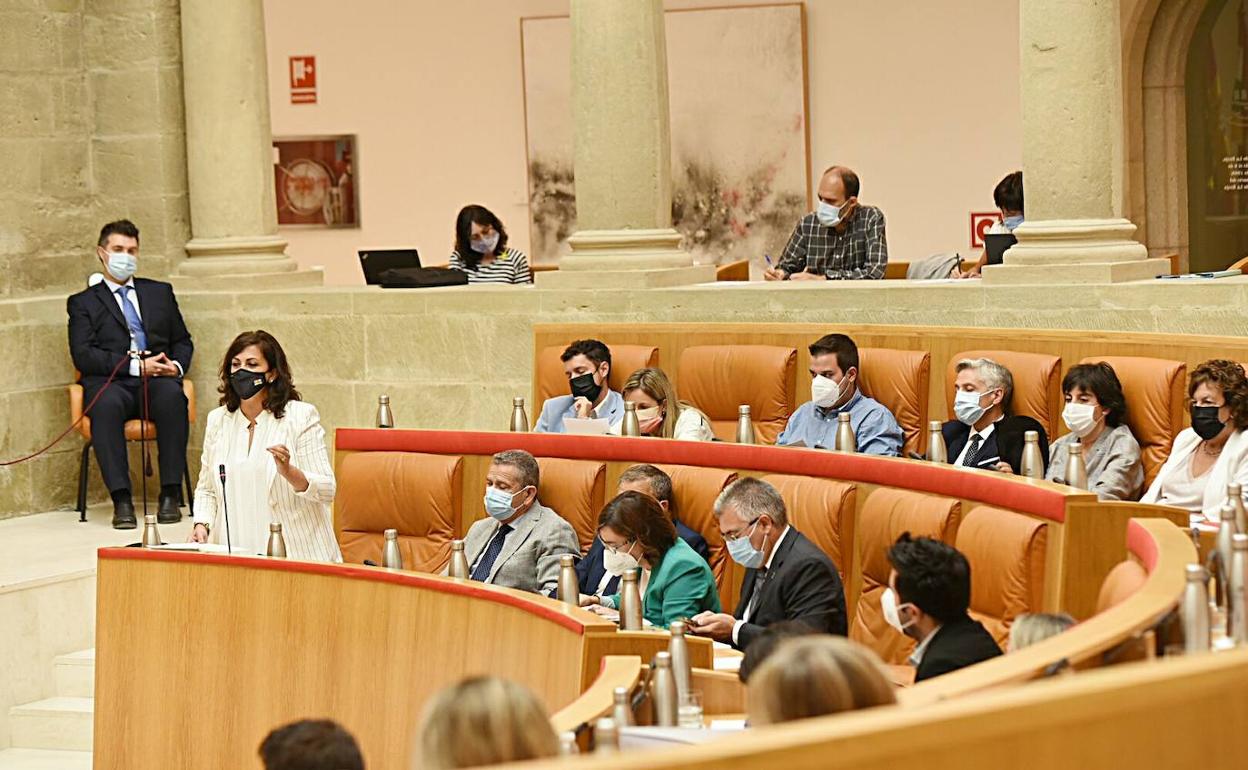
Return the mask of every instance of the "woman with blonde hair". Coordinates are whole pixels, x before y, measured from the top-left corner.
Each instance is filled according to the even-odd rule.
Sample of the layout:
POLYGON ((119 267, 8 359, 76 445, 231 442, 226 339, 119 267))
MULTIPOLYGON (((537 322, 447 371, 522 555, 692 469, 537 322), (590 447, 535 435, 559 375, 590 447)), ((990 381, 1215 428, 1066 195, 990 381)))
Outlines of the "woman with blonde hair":
POLYGON ((465 679, 439 693, 426 707, 419 730, 413 770, 445 770, 475 767, 558 756, 559 742, 545 709, 535 694, 524 686, 498 677, 483 676, 465 679))
POLYGON ((757 726, 772 724, 895 703, 894 687, 885 675, 881 661, 870 649, 842 637, 827 635, 797 637, 786 640, 748 677, 747 702, 750 725, 757 726))
MULTIPOLYGON (((642 436, 670 438, 692 441, 710 441, 714 439, 709 419, 698 408, 677 399, 675 388, 666 374, 660 368, 643 368, 633 372, 628 378, 621 390, 624 400, 635 404, 642 436)), ((619 435, 622 425, 621 421, 610 428, 610 434, 619 435)))

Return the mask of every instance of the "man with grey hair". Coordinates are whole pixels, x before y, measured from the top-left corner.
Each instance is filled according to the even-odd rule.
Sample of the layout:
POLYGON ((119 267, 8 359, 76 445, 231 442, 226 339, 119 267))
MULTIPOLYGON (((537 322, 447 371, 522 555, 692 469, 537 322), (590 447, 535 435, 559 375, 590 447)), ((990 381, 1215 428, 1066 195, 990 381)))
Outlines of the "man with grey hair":
POLYGON ((950 463, 960 466, 1014 473, 1020 473, 1025 432, 1032 431, 1038 432, 1040 449, 1046 467, 1048 462, 1048 443, 1046 433, 1038 421, 1030 417, 1009 414, 1014 388, 1012 373, 999 363, 987 358, 959 360, 956 369, 954 411, 956 419, 945 423, 942 428, 950 463))
POLYGON ((484 506, 487 517, 474 523, 465 537, 465 551, 471 579, 531 592, 549 593, 557 587, 561 555, 570 554, 580 557, 579 539, 571 525, 537 500, 540 472, 536 458, 524 450, 507 450, 494 455, 486 476, 484 506))
POLYGON ((837 569, 827 554, 789 524, 784 500, 773 486, 756 478, 746 477, 733 482, 718 497, 713 510, 731 558, 746 568, 739 604, 733 614, 705 612, 697 614, 690 622, 692 632, 745 649, 768 625, 782 621, 800 621, 816 632, 846 635, 847 621, 843 585, 837 569))

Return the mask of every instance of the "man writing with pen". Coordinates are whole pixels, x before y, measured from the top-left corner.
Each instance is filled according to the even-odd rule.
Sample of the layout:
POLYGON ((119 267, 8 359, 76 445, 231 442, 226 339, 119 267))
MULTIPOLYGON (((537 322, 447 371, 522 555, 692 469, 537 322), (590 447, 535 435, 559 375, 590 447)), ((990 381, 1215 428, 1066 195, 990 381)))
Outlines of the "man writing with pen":
POLYGON ((823 173, 818 190, 818 203, 815 212, 806 215, 798 223, 777 265, 768 264, 764 274, 765 280, 838 280, 883 279, 888 258, 884 215, 878 208, 858 203, 859 177, 850 169, 840 166, 832 166, 823 173))

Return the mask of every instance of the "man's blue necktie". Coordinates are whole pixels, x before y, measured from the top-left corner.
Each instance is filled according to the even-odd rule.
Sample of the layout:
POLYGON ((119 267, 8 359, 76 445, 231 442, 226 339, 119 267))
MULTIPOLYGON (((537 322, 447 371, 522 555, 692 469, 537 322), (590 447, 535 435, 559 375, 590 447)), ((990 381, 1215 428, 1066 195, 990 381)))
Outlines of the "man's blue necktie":
POLYGON ((500 526, 488 545, 470 576, 472 580, 487 582, 494 564, 501 552, 507 535, 513 528, 505 524, 500 526))
POLYGON ((137 310, 127 295, 133 288, 129 286, 123 286, 116 290, 121 299, 122 310, 137 350, 147 351, 147 340, 145 331, 137 310))

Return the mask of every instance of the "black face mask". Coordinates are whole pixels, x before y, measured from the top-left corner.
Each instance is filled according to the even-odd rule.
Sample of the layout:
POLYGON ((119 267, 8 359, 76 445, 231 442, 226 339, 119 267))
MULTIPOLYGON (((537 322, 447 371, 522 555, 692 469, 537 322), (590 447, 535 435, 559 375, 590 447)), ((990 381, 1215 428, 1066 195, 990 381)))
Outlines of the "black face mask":
POLYGON ((1191 418, 1192 428, 1202 440, 1209 441, 1221 433, 1225 427, 1225 423, 1218 419, 1218 413, 1221 407, 1209 406, 1193 406, 1191 408, 1191 418))
POLYGON ((593 373, 587 373, 570 379, 569 381, 571 394, 574 398, 581 397, 585 398, 592 403, 596 401, 602 390, 602 386, 595 382, 593 373))
POLYGON ((264 374, 244 369, 239 369, 230 375, 230 383, 233 390, 241 400, 248 400, 267 387, 269 383, 264 374))

